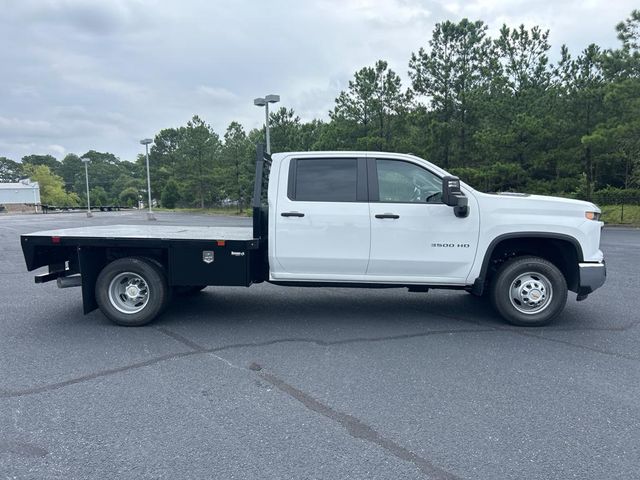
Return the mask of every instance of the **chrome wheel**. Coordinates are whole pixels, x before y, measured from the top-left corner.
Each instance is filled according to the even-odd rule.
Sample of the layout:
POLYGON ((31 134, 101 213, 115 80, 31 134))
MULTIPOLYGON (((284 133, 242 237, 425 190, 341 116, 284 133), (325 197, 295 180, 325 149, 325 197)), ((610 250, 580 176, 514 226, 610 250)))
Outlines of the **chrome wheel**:
POLYGON ((524 314, 536 314, 541 312, 549 306, 553 295, 553 291, 551 283, 546 276, 535 272, 528 272, 520 275, 512 282, 509 291, 509 296, 511 303, 515 309, 524 314))
POLYGON ((111 305, 119 311, 126 314, 134 314, 139 312, 144 309, 149 300, 149 288, 144 278, 136 273, 128 272, 124 272, 117 275, 111 280, 108 290, 108 295, 111 305))

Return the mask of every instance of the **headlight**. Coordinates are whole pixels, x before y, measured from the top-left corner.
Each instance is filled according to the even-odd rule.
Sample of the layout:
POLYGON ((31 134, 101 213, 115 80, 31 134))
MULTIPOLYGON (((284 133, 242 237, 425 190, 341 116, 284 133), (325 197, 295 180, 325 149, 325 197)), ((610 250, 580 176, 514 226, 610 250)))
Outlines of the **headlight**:
POLYGON ((601 213, 598 212, 588 211, 586 212, 585 213, 585 217, 589 220, 599 221, 601 216, 601 213))

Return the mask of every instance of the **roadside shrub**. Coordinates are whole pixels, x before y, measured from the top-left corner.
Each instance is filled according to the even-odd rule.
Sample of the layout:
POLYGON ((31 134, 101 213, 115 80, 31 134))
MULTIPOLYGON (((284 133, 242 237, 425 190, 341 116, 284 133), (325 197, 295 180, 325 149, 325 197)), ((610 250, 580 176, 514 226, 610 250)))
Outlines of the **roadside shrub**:
POLYGON ((616 205, 625 204, 640 205, 640 189, 624 189, 612 187, 609 187, 595 191, 592 196, 593 201, 597 204, 602 205, 616 205))
POLYGON ((95 206, 105 206, 111 203, 108 195, 104 188, 100 186, 96 186, 96 187, 90 190, 90 196, 91 204, 95 206))
POLYGON ((137 205, 138 197, 138 191, 132 187, 125 188, 120 194, 119 197, 120 204, 123 206, 130 207, 137 205))
POLYGON ((180 199, 179 188, 177 182, 172 178, 167 181, 162 192, 161 199, 161 203, 164 208, 173 209, 175 208, 177 203, 180 199))

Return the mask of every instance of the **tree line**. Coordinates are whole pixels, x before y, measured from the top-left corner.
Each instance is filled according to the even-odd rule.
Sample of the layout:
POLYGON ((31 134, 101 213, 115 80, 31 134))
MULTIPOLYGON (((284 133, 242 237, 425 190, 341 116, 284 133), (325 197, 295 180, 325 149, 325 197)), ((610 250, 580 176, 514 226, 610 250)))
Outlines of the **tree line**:
MULTIPOLYGON (((609 199, 640 198, 640 9, 615 26, 619 47, 606 50, 592 43, 575 56, 564 45, 552 64, 549 31, 536 26, 531 28, 503 26, 494 38, 483 21, 438 22, 425 46, 410 55, 408 65, 409 85, 403 85, 400 76, 383 60, 358 70, 337 98, 327 120, 302 121, 293 110, 283 107, 270 114, 272 151, 329 150, 378 150, 412 153, 441 166, 482 191, 523 191, 605 201, 609 199)), ((252 185, 255 144, 264 140, 263 129, 245 130, 238 122, 232 122, 221 137, 199 116, 195 116, 184 126, 160 130, 149 153, 154 200, 166 207, 207 207, 217 205, 248 205, 252 185)), ((28 175, 50 186, 51 193, 43 196, 43 202, 73 204, 84 200, 84 169, 79 157, 71 153, 60 161, 49 155, 28 155, 19 163, 0 156, 0 181, 9 181, 28 175)), ((132 162, 122 161, 109 153, 90 151, 81 156, 91 158, 90 171, 92 203, 134 205, 146 192, 144 155, 132 162)))

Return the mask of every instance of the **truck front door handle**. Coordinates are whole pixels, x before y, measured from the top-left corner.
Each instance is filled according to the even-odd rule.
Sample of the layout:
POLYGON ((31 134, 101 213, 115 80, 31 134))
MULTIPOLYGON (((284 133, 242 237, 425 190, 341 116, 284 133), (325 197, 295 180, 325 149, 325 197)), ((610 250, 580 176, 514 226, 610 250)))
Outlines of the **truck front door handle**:
POLYGON ((396 219, 400 218, 400 216, 396 214, 389 213, 386 213, 382 214, 377 214, 376 213, 375 218, 384 219, 388 218, 391 219, 396 219))
POLYGON ((283 217, 304 217, 305 215, 304 213, 298 212, 282 212, 281 215, 283 217))

